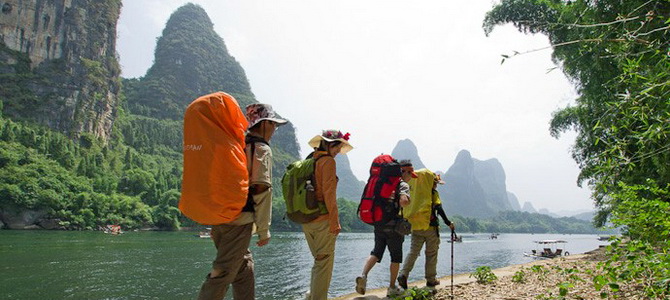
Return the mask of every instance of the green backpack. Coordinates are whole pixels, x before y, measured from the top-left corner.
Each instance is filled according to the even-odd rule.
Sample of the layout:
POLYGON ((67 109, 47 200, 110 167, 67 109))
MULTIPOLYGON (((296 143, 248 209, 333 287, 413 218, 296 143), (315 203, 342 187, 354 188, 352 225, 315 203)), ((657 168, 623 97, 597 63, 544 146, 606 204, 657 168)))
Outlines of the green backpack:
POLYGON ((302 224, 310 222, 320 216, 328 213, 325 203, 318 201, 316 197, 316 183, 314 173, 316 161, 321 157, 316 159, 312 158, 294 162, 287 166, 286 172, 282 178, 282 191, 286 206, 286 212, 289 219, 294 222, 302 224))

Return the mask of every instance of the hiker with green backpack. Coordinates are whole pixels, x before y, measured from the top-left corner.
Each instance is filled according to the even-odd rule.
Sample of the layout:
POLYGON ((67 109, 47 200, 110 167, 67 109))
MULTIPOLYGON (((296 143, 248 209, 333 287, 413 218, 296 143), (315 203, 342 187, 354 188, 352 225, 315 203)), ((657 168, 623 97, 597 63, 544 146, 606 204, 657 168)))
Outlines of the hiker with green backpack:
POLYGON ((285 124, 286 120, 277 118, 271 106, 267 104, 251 104, 246 107, 246 117, 248 121, 248 128, 245 139, 244 148, 249 185, 246 203, 239 214, 233 221, 226 224, 216 224, 212 226, 211 237, 218 251, 211 270, 201 288, 198 299, 223 299, 228 289, 229 285, 233 285, 233 298, 237 300, 255 299, 254 262, 249 248, 250 240, 255 231, 258 235, 257 247, 267 245, 271 237, 269 232, 272 210, 272 152, 268 143, 278 126, 285 124))
POLYGON ((317 135, 309 141, 309 145, 315 150, 304 160, 295 162, 287 167, 287 171, 282 180, 282 190, 289 219, 301 225, 314 262, 311 272, 310 290, 307 292, 306 299, 323 300, 327 299, 333 269, 336 239, 341 229, 336 195, 337 183, 335 156, 340 153, 345 154, 354 148, 349 143, 349 133, 345 134, 337 130, 324 130, 321 135, 317 135))

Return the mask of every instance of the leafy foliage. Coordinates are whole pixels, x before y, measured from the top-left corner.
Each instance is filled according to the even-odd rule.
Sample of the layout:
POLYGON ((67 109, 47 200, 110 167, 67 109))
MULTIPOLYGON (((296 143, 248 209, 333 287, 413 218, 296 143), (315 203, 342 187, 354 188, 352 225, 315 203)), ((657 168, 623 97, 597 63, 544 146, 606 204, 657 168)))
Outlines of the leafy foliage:
POLYGON ((512 278, 512 282, 517 283, 525 283, 526 281, 526 275, 524 271, 523 270, 520 270, 516 271, 512 278))
POLYGON ((482 284, 486 284, 491 283, 498 279, 498 277, 494 274, 489 266, 481 266, 476 268, 475 272, 471 273, 469 277, 474 277, 477 281, 478 283, 482 284))
MULTIPOLYGON (((131 228, 149 225, 152 221, 148 206, 139 198, 117 193, 113 190, 107 190, 105 176, 94 176, 90 178, 78 173, 98 174, 98 171, 84 167, 87 161, 95 164, 96 160, 89 158, 98 156, 77 147, 68 139, 62 135, 52 133, 30 138, 29 135, 34 134, 36 130, 7 120, 0 120, 0 128, 4 134, 0 143, 0 208, 6 212, 28 210, 45 211, 48 217, 58 220, 63 228, 76 229, 93 229, 109 223, 117 223, 131 228), (72 147, 74 151, 83 154, 77 161, 67 147, 72 147)), ((107 169, 101 165, 100 169, 107 169)), ((97 168, 97 165, 89 167, 97 168)))
POLYGON ((410 287, 402 294, 391 299, 398 300, 427 300, 432 299, 435 292, 431 289, 427 287, 420 288, 418 287, 410 287))

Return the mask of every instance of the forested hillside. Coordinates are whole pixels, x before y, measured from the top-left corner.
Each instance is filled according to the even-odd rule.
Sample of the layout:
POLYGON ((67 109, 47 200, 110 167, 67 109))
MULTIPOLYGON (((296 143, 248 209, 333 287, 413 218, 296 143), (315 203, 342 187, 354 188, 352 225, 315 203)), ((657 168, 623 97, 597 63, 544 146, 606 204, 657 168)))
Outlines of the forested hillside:
MULTIPOLYGON (((204 10, 197 5, 187 4, 176 11, 169 20, 157 44, 154 64, 145 77, 134 79, 123 79, 117 102, 110 102, 115 112, 108 135, 99 135, 93 130, 76 134, 67 130, 61 133, 45 127, 38 121, 15 114, 18 102, 27 112, 38 107, 33 105, 56 105, 60 99, 58 95, 42 98, 40 102, 25 99, 36 99, 40 96, 23 87, 35 83, 32 77, 46 83, 42 68, 31 68, 31 56, 3 47, 2 70, 14 70, 3 75, 2 98, 0 102, 10 104, 1 110, 12 113, 0 119, 0 165, 0 227, 20 229, 27 228, 92 229, 109 224, 119 224, 126 228, 156 228, 172 230, 196 224, 182 216, 176 207, 179 199, 182 165, 182 114, 186 106, 198 96, 221 90, 233 94, 242 107, 256 101, 242 68, 228 52, 222 39, 214 32, 212 23, 204 10), (22 103, 10 90, 24 92, 22 103)), ((290 123, 279 128, 271 142, 275 160, 274 170, 275 196, 280 195, 279 182, 287 164, 297 159, 299 151, 293 127, 290 123)), ((118 71, 111 73, 89 68, 82 71, 84 77, 104 82, 111 81, 119 83, 118 71)), ((73 75, 65 71, 69 68, 68 60, 44 61, 47 66, 58 62, 62 69, 50 68, 50 77, 66 79, 73 75)), ((103 10, 97 13, 107 12, 115 25, 119 6, 100 6, 111 10, 103 10)), ((343 216, 355 214, 355 207, 353 202, 343 205, 343 216)), ((275 215, 280 218, 284 215, 280 198, 275 198, 275 215)), ((94 114, 82 108, 82 116, 94 114)))
POLYGON ((484 218, 474 218, 458 216, 449 217, 458 227, 458 231, 463 233, 467 232, 510 233, 553 233, 576 234, 599 234, 604 232, 611 233, 616 232, 613 230, 603 230, 593 227, 590 220, 581 220, 570 217, 556 218, 541 214, 516 211, 503 211, 492 217, 484 218))
POLYGON ((179 180, 172 176, 181 166, 166 155, 139 155, 138 151, 126 145, 119 127, 123 122, 115 122, 119 108, 120 71, 115 52, 116 33, 115 28, 121 6, 120 1, 107 1, 53 2, 35 1, 13 2, 3 14, 3 28, 19 28, 25 33, 19 37, 9 32, 3 32, 0 48, 0 99, 2 115, 0 119, 0 227, 17 228, 93 229, 102 224, 116 223, 131 227, 159 225, 169 227, 176 222, 176 211, 167 203, 174 203, 179 180))

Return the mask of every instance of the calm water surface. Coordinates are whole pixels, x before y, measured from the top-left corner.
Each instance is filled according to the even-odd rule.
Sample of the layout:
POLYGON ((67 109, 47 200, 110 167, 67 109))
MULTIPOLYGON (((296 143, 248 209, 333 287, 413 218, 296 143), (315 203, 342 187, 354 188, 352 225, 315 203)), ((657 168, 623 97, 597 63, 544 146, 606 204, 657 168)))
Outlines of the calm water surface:
MULTIPOLYGON (((130 232, 117 237, 96 232, 30 231, 0 230, 0 268, 2 272, 0 287, 3 299, 195 299, 204 277, 210 269, 215 250, 210 240, 196 238, 192 232, 130 232)), ((252 240, 252 250, 256 264, 257 299, 299 299, 308 289, 312 259, 302 233, 274 233, 269 246, 258 248, 252 240)), ((544 239, 562 239, 568 241, 565 248, 572 254, 582 253, 596 248, 605 242, 598 241, 596 235, 520 234, 501 234, 497 240, 490 240, 487 235, 465 235, 463 242, 454 244, 454 274, 467 273, 484 264, 493 268, 532 261, 522 253, 534 248, 532 241, 544 239)), ((330 292, 330 297, 354 292, 354 279, 361 273, 363 265, 373 246, 373 233, 343 233, 338 237, 335 264, 330 292)), ((382 261, 369 273, 368 289, 387 286, 389 258, 387 251, 382 261)), ((438 276, 450 275, 451 244, 446 242, 449 233, 442 233, 442 242, 439 253, 438 276)), ((424 258, 422 253, 410 275, 410 281, 424 279, 424 258)), ((405 255, 409 247, 409 236, 404 245, 405 255)))

